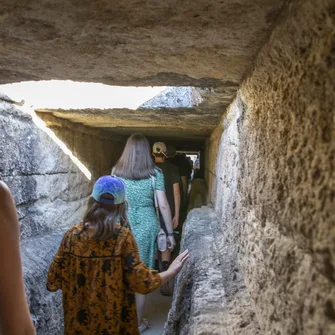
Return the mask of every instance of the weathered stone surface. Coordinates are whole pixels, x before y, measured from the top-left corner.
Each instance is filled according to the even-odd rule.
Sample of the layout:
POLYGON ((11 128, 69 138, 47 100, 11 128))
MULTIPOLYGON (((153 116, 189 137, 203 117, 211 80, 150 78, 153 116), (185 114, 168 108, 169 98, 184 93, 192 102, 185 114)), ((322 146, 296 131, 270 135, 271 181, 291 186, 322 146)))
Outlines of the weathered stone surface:
MULTIPOLYGON (((108 129, 109 133, 123 135, 130 135, 135 132, 143 133, 147 136, 155 137, 162 136, 167 139, 169 139, 177 137, 190 140, 203 140, 209 136, 221 118, 222 111, 230 101, 225 99, 221 89, 212 90, 188 87, 169 87, 159 94, 141 105, 136 109, 126 108, 76 109, 70 105, 66 108, 54 108, 46 103, 45 109, 42 102, 36 110, 40 117, 48 123, 49 115, 68 120, 75 123, 79 123, 90 127, 108 129)), ((230 92, 232 97, 235 92, 230 92)), ((224 94, 228 94, 227 89, 224 94)))
POLYGON ((331 334, 335 332, 335 272, 334 226, 335 218, 335 145, 335 121, 334 98, 335 78, 333 45, 334 33, 334 1, 294 1, 286 17, 275 30, 269 42, 260 53, 253 72, 242 86, 238 97, 230 107, 223 121, 224 133, 220 135, 221 124, 211 138, 208 157, 219 145, 215 171, 213 160, 208 168, 214 173, 207 172, 215 182, 212 192, 215 209, 226 231, 228 244, 237 250, 239 262, 247 288, 251 295, 262 331, 266 334, 300 335, 331 334))
MULTIPOLYGON (((167 328, 167 333, 197 334, 222 330, 223 334, 323 335, 335 333, 334 325, 335 295, 334 202, 335 187, 334 46, 334 0, 254 1, 218 1, 208 4, 202 0, 164 3, 152 2, 129 1, 116 5, 112 2, 96 1, 26 1, 24 5, 4 0, 0 17, 0 58, 1 82, 9 82, 31 79, 70 79, 129 85, 184 85, 216 88, 206 112, 205 103, 189 110, 149 110, 145 120, 142 111, 67 111, 57 110, 43 111, 43 119, 80 159, 92 170, 93 176, 108 172, 117 153, 112 145, 116 140, 100 130, 91 130, 80 124, 70 124, 68 120, 104 128, 115 126, 113 130, 121 135, 140 130, 148 135, 183 138, 202 139, 209 134, 241 84, 238 95, 207 143, 207 181, 212 185, 210 192, 219 221, 215 223, 214 215, 208 208, 191 212, 184 236, 184 245, 193 252, 190 262, 179 277, 176 297, 167 328), (254 63, 254 59, 284 2, 291 5, 254 63), (250 75, 242 85, 242 79, 248 69, 250 75), (262 331, 258 327, 254 310, 262 331)), ((77 168, 44 133, 36 129, 29 117, 10 105, 2 104, 1 121, 0 173, 13 189, 18 205, 23 237, 53 231, 63 223, 79 218, 79 210, 89 191, 89 185, 77 168)), ((32 305, 39 315, 39 305, 50 299, 42 292, 36 292, 40 299, 32 305)), ((29 299, 34 299, 35 291, 28 280, 29 299)), ((36 253, 42 252, 42 243, 37 242, 36 253)), ((46 262, 41 269, 37 273, 47 270, 46 262)))
POLYGON ((156 1, 130 0, 118 3, 99 0, 92 2, 88 0, 78 1, 55 0, 51 3, 46 0, 30 1, 23 3, 14 3, 10 0, 3 0, 0 27, 1 48, 0 55, 1 83, 29 80, 48 79, 69 79, 77 81, 96 82, 121 85, 141 85, 200 86, 204 87, 223 86, 229 87, 231 83, 240 83, 242 76, 252 64, 254 57, 267 35, 284 1, 260 0, 209 1, 199 0, 178 2, 170 1, 162 3, 156 1))
POLYGON ((9 186, 14 195, 17 207, 21 231, 23 265, 26 291, 31 312, 39 334, 49 334, 58 335, 62 334, 62 311, 61 294, 49 294, 45 289, 46 273, 59 245, 61 236, 59 230, 67 227, 80 221, 85 210, 86 200, 91 190, 92 182, 100 175, 110 173, 110 169, 121 152, 124 142, 114 139, 109 135, 108 140, 101 131, 91 130, 86 127, 78 125, 69 126, 68 122, 64 120, 56 120, 50 125, 54 132, 71 150, 74 155, 85 164, 92 174, 92 181, 88 179, 63 150, 48 134, 34 123, 35 118, 11 104, 4 102, 0 102, 0 176, 9 186))
MULTIPOLYGON (((95 129, 78 124, 73 123, 56 117, 48 115, 43 118, 47 127, 51 129, 71 150, 78 159, 87 166, 92 175, 92 180, 96 180, 100 176, 110 173, 112 167, 120 156, 123 150, 127 137, 116 135, 108 131, 95 129)), ((43 113, 36 113, 41 117, 43 113)))
POLYGON ((182 249, 190 249, 190 259, 177 278, 175 288, 173 303, 165 329, 165 335, 187 335, 206 334, 229 335, 234 334, 253 335, 260 334, 258 324, 251 303, 251 299, 245 288, 242 277, 236 266, 236 254, 229 244, 221 243, 224 232, 212 208, 204 207, 200 209, 195 209, 190 212, 184 227, 184 233, 182 243, 182 249))
POLYGON ((0 152, 0 169, 1 177, 9 186, 13 192, 18 211, 22 237, 32 236, 56 229, 60 225, 68 225, 79 219, 82 213, 82 207, 89 193, 91 183, 55 142, 45 133, 34 124, 31 117, 9 103, 0 103, 0 127, 1 131, 0 152))
POLYGON ((200 90, 190 87, 168 87, 162 92, 158 95, 148 101, 147 101, 139 107, 147 109, 164 108, 190 108, 198 105, 203 100, 200 93, 200 90))
POLYGON ((152 137, 162 136, 169 139, 177 137, 190 140, 198 139, 203 140, 208 136, 215 127, 222 114, 217 110, 201 110, 185 108, 171 109, 162 109, 153 110, 139 110, 135 111, 126 109, 94 110, 90 109, 86 110, 38 110, 39 114, 43 120, 48 120, 45 114, 52 113, 55 117, 66 119, 72 122, 79 123, 90 126, 108 129, 114 134, 125 135, 130 135, 133 133, 143 133, 147 136, 154 136, 152 137))
POLYGON ((92 181, 88 180, 79 168, 50 136, 36 124, 30 115, 11 104, 4 102, 0 102, 0 176, 9 186, 13 192, 18 211, 21 228, 21 238, 42 234, 48 231, 57 229, 61 226, 74 224, 81 218, 86 200, 91 190, 91 182, 103 174, 109 174, 111 167, 119 156, 124 143, 114 138, 114 142, 111 141, 112 137, 107 138, 103 136, 103 132, 91 130, 86 127, 72 125, 72 127, 65 121, 54 122, 51 126, 57 136, 88 169, 92 175, 92 181))
POLYGON ((37 334, 44 335, 46 334, 59 335, 63 334, 63 325, 62 296, 60 291, 53 293, 47 291, 46 287, 47 271, 57 251, 61 241, 62 232, 51 234, 47 234, 43 236, 28 238, 21 243, 21 253, 22 257, 24 278, 27 298, 28 303, 33 320, 37 330, 37 334))
POLYGON ((212 1, 198 0, 177 2, 173 1, 164 2, 137 0, 128 0, 118 4, 102 0, 90 1, 76 1, 54 0, 51 5, 49 0, 30 1, 24 4, 3 0, 0 18, 0 84, 29 80, 44 80, 59 79, 101 83, 126 86, 191 86, 216 89, 210 97, 211 102, 192 109, 176 109, 170 97, 166 107, 160 110, 90 110, 54 111, 53 115, 91 126, 112 128, 116 134, 129 135, 134 132, 142 132, 151 137, 160 136, 171 138, 175 136, 191 139, 202 139, 210 135, 220 118, 222 112, 233 99, 245 73, 252 65, 256 54, 271 30, 286 0, 233 0, 212 1))
POLYGON ((191 185, 191 189, 189 193, 188 206, 187 210, 189 211, 194 208, 200 208, 203 206, 207 205, 208 201, 208 189, 207 184, 205 179, 197 178, 192 180, 191 185))
POLYGON ((78 222, 83 214, 88 194, 88 187, 87 183, 79 173, 72 173, 68 174, 41 175, 21 176, 10 176, 3 178, 10 187, 17 201, 17 206, 21 232, 21 237, 34 236, 44 233, 48 231, 58 229, 62 226, 68 226, 78 222))

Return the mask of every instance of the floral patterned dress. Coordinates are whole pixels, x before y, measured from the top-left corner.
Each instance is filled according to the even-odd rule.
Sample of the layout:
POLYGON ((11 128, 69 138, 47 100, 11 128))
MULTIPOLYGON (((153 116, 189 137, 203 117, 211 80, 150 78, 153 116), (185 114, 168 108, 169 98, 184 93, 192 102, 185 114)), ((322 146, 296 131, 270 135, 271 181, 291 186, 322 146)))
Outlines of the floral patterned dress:
MULTIPOLYGON (((132 232, 138 245, 140 257, 149 269, 154 269, 155 258, 157 249, 157 243, 156 239, 160 229, 157 219, 154 206, 154 192, 151 178, 138 180, 132 180, 121 178, 126 183, 126 198, 129 206, 128 211, 128 218, 131 226, 132 232)), ((164 175, 160 170, 156 170, 155 185, 156 190, 165 191, 164 180, 164 175)))
POLYGON ((154 271, 149 270, 140 260, 137 245, 130 230, 117 226, 113 239, 106 241, 99 241, 92 239, 86 231, 79 235, 81 225, 76 225, 69 229, 64 236, 59 249, 49 269, 47 283, 47 289, 51 291, 62 290, 65 327, 65 335, 139 335, 134 292, 145 294, 151 292, 160 286, 160 276, 154 271))

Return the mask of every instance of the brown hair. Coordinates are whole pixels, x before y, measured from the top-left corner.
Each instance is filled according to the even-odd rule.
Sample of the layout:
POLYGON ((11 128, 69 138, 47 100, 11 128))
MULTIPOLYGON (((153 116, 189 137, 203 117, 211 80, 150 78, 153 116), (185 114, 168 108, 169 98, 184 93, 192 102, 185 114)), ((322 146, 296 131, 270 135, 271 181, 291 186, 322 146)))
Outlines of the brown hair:
POLYGON ((87 209, 84 215, 82 223, 81 231, 78 233, 81 234, 87 230, 86 223, 90 222, 96 225, 96 231, 92 237, 97 240, 108 240, 114 238, 115 225, 119 223, 121 226, 129 228, 129 223, 126 212, 127 212, 127 203, 125 202, 121 204, 113 205, 108 205, 100 203, 95 201, 91 196, 88 201, 87 209))
POLYGON ((135 180, 146 179, 150 177, 156 175, 155 169, 160 170, 155 165, 151 156, 151 153, 149 141, 143 135, 139 134, 134 134, 128 138, 126 145, 120 158, 112 170, 112 174, 127 179, 135 180))

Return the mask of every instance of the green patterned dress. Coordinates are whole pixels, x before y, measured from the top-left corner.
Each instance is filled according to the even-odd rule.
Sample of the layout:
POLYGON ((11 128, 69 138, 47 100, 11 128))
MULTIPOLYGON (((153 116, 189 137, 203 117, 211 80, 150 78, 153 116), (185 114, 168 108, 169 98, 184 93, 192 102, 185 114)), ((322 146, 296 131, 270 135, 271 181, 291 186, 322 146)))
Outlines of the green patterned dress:
MULTIPOLYGON (((126 183, 126 197, 129 206, 128 213, 128 218, 131 226, 132 232, 138 245, 139 253, 143 263, 147 265, 149 269, 154 269, 155 258, 157 249, 156 238, 160 228, 158 224, 154 207, 154 195, 152 183, 152 178, 137 180, 132 180, 121 178, 126 183)), ((164 177, 161 171, 156 170, 156 190, 165 191, 164 182, 164 177)))

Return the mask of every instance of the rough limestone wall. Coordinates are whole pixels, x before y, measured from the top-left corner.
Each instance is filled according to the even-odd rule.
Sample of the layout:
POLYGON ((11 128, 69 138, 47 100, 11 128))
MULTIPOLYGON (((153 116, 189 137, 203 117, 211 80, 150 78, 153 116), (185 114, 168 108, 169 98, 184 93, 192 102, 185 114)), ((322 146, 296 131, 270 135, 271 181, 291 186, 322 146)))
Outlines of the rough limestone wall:
MULTIPOLYGON (((49 294, 45 288, 45 282, 47 270, 57 250, 64 229, 68 226, 79 222, 85 208, 86 200, 91 190, 91 183, 73 162, 51 138, 33 122, 32 117, 12 104, 0 102, 0 176, 9 186, 13 192, 17 207, 21 231, 21 248, 26 289, 30 310, 38 330, 38 334, 62 334, 61 294, 49 294)), ((99 137, 88 129, 80 129, 74 126, 72 130, 63 123, 63 129, 59 128, 54 130, 92 173, 92 181, 102 173, 108 173, 112 164, 117 158, 121 149, 113 149, 113 143, 99 137)))
POLYGON ((60 291, 53 293, 48 292, 45 287, 46 283, 47 272, 51 262, 57 251, 63 235, 64 231, 56 231, 58 232, 49 233, 36 237, 28 237, 21 242, 21 250, 23 269, 27 299, 31 315, 37 330, 37 335, 63 335, 62 295, 60 291))
POLYGON ((222 225, 212 207, 204 207, 190 211, 184 226, 182 244, 182 250, 190 249, 190 258, 176 279, 173 303, 168 316, 168 321, 165 327, 165 335, 201 335, 205 334, 218 335, 229 335, 233 334, 254 335, 261 334, 249 293, 247 291, 241 274, 236 263, 236 254, 229 243, 227 244, 224 237, 227 231, 222 225))
POLYGON ((1 131, 0 152, 0 174, 2 178, 9 186, 13 192, 18 211, 21 228, 21 238, 43 234, 56 229, 65 222, 74 222, 70 217, 78 215, 81 208, 89 192, 90 182, 54 142, 51 138, 36 126, 30 116, 13 105, 6 103, 0 103, 0 127, 1 131))
MULTIPOLYGON (((292 1, 287 15, 274 31, 269 41, 259 54, 254 70, 242 86, 236 99, 230 107, 224 120, 224 131, 221 135, 218 156, 211 155, 216 161, 215 184, 212 188, 215 209, 224 228, 226 243, 236 247, 239 267, 242 271, 247 288, 253 299, 258 320, 264 334, 287 335, 295 334, 308 335, 323 335, 335 333, 335 245, 334 241, 335 203, 335 124, 334 95, 335 81, 334 58, 334 1, 292 1)), ((208 152, 212 152, 217 143, 218 133, 214 133, 208 144, 208 152)))
POLYGON ((208 198, 210 202, 213 202, 215 198, 217 181, 216 178, 216 159, 219 147, 220 140, 223 129, 223 125, 221 120, 219 124, 215 129, 208 140, 206 141, 205 150, 204 155, 205 153, 205 179, 207 183, 208 187, 208 198))
MULTIPOLYGON (((99 128, 92 128, 63 119, 54 116, 48 113, 36 113, 54 133, 70 148, 73 153, 83 164, 87 166, 92 175, 92 183, 101 176, 106 174, 110 174, 111 168, 121 155, 127 138, 123 136, 115 136, 108 132, 99 130, 99 128)), ((95 115, 93 111, 91 115, 95 115)))
POLYGON ((208 190, 206 182, 206 180, 201 178, 196 178, 192 180, 191 184, 191 188, 188 197, 188 202, 187 211, 189 212, 191 209, 196 208, 200 208, 208 204, 208 190))

